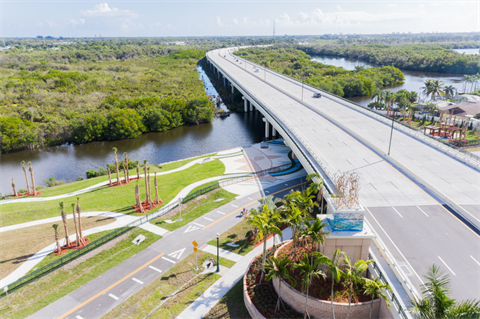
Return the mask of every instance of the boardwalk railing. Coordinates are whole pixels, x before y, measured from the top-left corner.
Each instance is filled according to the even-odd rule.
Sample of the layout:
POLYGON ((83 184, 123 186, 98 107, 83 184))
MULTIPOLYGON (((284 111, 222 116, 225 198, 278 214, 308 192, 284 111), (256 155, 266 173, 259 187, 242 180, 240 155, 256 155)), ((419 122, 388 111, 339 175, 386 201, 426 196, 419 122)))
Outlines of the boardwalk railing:
MULTIPOLYGON (((12 292, 35 280, 36 280, 65 265, 83 255, 95 249, 142 224, 146 223, 153 219, 160 217, 171 211, 179 205, 179 201, 176 201, 162 207, 153 213, 143 216, 128 224, 112 231, 100 238, 91 242, 85 247, 75 250, 44 266, 22 277, 6 286, 1 288, 0 293, 0 298, 6 297, 5 287, 8 287, 8 293, 12 292)), ((246 173, 249 175, 223 180, 212 185, 208 186, 188 195, 181 200, 183 204, 201 195, 209 192, 217 188, 235 184, 252 178, 265 176, 271 173, 283 171, 291 168, 293 164, 286 164, 279 166, 251 173, 246 173)))

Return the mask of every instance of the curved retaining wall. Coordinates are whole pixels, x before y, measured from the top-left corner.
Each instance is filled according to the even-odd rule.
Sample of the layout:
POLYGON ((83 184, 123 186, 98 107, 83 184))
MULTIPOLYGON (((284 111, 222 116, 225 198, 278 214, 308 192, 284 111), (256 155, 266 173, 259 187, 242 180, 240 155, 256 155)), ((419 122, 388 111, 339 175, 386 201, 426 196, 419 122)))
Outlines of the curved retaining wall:
MULTIPOLYGON (((243 291, 244 303, 252 319, 265 319, 265 318, 257 309, 255 305, 251 301, 247 291, 246 279, 246 275, 244 275, 243 278, 243 291)), ((254 257, 248 266, 246 273, 248 273, 253 262, 258 256, 254 257)))
MULTIPOLYGON (((274 278, 273 281, 274 288, 276 292, 282 299, 285 302, 300 313, 304 313, 305 307, 306 295, 293 288, 282 279, 282 286, 279 294, 279 279, 274 278)), ((308 312, 312 318, 331 318, 331 302, 309 297, 307 307, 308 312)), ((352 303, 350 310, 350 319, 360 319, 369 318, 372 300, 368 302, 358 303, 352 303)), ((342 319, 347 317, 348 308, 348 303, 334 303, 333 304, 335 314, 335 318, 342 319)), ((380 299, 373 300, 372 318, 379 318, 381 303, 380 299)), ((287 245, 291 242, 291 240, 285 242, 275 253, 275 257, 277 257, 279 252, 287 245)))

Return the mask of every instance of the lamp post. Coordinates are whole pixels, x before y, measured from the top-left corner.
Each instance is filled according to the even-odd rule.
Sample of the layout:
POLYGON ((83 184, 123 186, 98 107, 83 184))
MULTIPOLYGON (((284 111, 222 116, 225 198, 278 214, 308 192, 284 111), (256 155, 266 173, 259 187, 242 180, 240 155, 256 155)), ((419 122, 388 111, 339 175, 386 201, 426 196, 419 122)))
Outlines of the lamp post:
MULTIPOLYGON (((303 97, 304 81, 304 75, 301 74, 302 88, 302 92, 301 99, 303 102, 303 97)), ((307 72, 306 75, 310 76, 311 73, 309 72, 307 72)), ((296 75, 300 74, 298 72, 297 71, 296 75)))
POLYGON ((392 121, 391 132, 389 146, 388 151, 388 155, 390 155, 391 144, 392 140, 393 133, 394 121, 394 117, 392 117, 392 121))
POLYGON ((216 271, 217 273, 220 272, 219 263, 219 233, 216 234, 217 240, 217 269, 216 271))

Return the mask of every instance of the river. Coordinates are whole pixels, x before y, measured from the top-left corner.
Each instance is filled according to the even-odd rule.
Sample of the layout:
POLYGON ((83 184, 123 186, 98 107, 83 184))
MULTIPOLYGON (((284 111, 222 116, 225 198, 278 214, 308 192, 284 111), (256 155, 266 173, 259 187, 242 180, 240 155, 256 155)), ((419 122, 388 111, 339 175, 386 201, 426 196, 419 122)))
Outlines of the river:
MULTIPOLYGON (((158 164, 225 150, 240 146, 250 145, 262 141, 264 134, 264 126, 261 115, 257 112, 249 113, 235 113, 225 118, 215 118, 211 123, 192 126, 184 126, 163 132, 142 134, 139 138, 106 142, 94 142, 81 145, 68 145, 23 151, 0 155, 0 192, 4 194, 12 192, 11 183, 11 177, 15 179, 17 189, 25 189, 25 178, 20 162, 23 160, 32 162, 34 170, 36 185, 46 185, 43 181, 53 176, 58 180, 73 181, 80 176, 86 179, 85 172, 91 169, 97 170, 114 161, 112 148, 117 147, 120 158, 125 151, 132 160, 146 160, 150 163, 158 164)), ((214 96, 219 95, 200 66, 199 69, 199 77, 204 81, 207 94, 214 96)), ((219 106, 224 109, 224 105, 219 106)))
MULTIPOLYGON (((438 79, 443 81, 444 85, 452 85, 459 91, 463 90, 463 86, 462 77, 457 74, 449 74, 429 72, 423 72, 402 70, 405 76, 405 83, 401 85, 386 87, 383 90, 397 91, 403 89, 410 91, 416 91, 422 99, 423 98, 422 89, 421 89, 424 85, 424 81, 428 79, 438 79)), ((317 62, 344 68, 347 70, 354 70, 355 66, 374 67, 374 65, 355 59, 331 57, 332 56, 312 56, 312 60, 317 62)), ((371 101, 370 97, 354 97, 348 99, 366 107, 371 101)), ((460 49, 454 51, 467 54, 478 54, 478 49, 460 49)))

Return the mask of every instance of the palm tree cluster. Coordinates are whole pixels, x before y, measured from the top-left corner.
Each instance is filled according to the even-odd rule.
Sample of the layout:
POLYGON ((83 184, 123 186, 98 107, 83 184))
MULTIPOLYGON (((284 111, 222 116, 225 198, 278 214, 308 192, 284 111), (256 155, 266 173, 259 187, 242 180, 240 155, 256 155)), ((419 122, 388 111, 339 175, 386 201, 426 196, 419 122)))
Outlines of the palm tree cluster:
MULTIPOLYGON (((333 304, 335 284, 341 282, 348 291, 349 297, 349 313, 352 299, 362 293, 373 298, 383 297, 388 305, 388 300, 383 291, 391 288, 375 279, 370 279, 363 276, 367 269, 370 261, 359 260, 352 264, 347 253, 337 250, 331 259, 320 252, 321 248, 325 243, 325 238, 328 234, 323 228, 328 224, 317 218, 313 219, 314 208, 319 204, 313 200, 322 188, 323 182, 317 173, 309 176, 309 180, 315 179, 304 191, 292 191, 279 201, 275 202, 271 195, 261 201, 262 205, 261 210, 252 210, 248 218, 247 222, 255 227, 255 240, 263 240, 263 250, 261 267, 260 283, 264 280, 269 281, 275 278, 279 279, 283 278, 290 282, 291 286, 295 287, 297 283, 292 275, 297 274, 301 279, 301 290, 306 294, 304 318, 308 317, 308 300, 309 290, 314 279, 327 278, 331 281, 331 298, 332 315, 334 319, 334 311, 333 304), (267 240, 268 236, 277 234, 281 236, 281 226, 289 226, 292 231, 292 240, 293 259, 288 255, 281 254, 276 258, 272 256, 267 260, 267 240)), ((275 309, 275 314, 285 307, 279 295, 275 309)), ((281 291, 281 280, 279 280, 279 291, 281 291)), ((274 243, 273 252, 277 249, 274 243)))
MULTIPOLYGON (((32 187, 30 187, 30 185, 25 165, 25 161, 21 161, 22 169, 23 169, 26 181, 26 191, 24 195, 36 196, 40 194, 36 190, 36 189, 33 171, 34 172, 31 162, 28 162, 30 175, 32 183, 32 187)), ((13 196, 16 196, 22 195, 17 193, 15 184, 13 179, 12 177, 12 180, 13 196)))
MULTIPOLYGON (((145 201, 142 202, 140 196, 140 189, 139 185, 138 180, 135 186, 135 196, 136 202, 135 206, 138 213, 145 213, 145 209, 143 206, 144 203, 148 209, 151 209, 158 205, 160 205, 164 203, 159 196, 158 191, 158 185, 156 172, 154 175, 155 197, 154 202, 152 199, 151 193, 150 170, 147 166, 147 160, 144 160, 144 169, 146 197, 145 201)), ((137 180, 139 177, 139 168, 137 165, 137 180)))
POLYGON ((472 92, 476 91, 478 83, 479 83, 480 79, 480 73, 478 73, 474 75, 464 75, 462 79, 463 83, 464 83, 463 88, 463 92, 467 92, 468 87, 468 85, 470 85, 470 89, 468 92, 472 92))
POLYGON ((57 254, 61 253, 62 249, 75 249, 83 247, 87 244, 87 240, 83 237, 82 233, 81 220, 81 210, 79 202, 79 197, 77 197, 77 201, 76 205, 73 203, 71 204, 72 208, 72 214, 74 222, 75 228, 76 240, 74 245, 70 240, 68 234, 67 217, 66 213, 64 209, 64 202, 59 203, 64 230, 65 236, 65 242, 64 246, 60 246, 58 231, 58 224, 53 224, 52 226, 55 232, 55 239, 57 247, 57 254))

